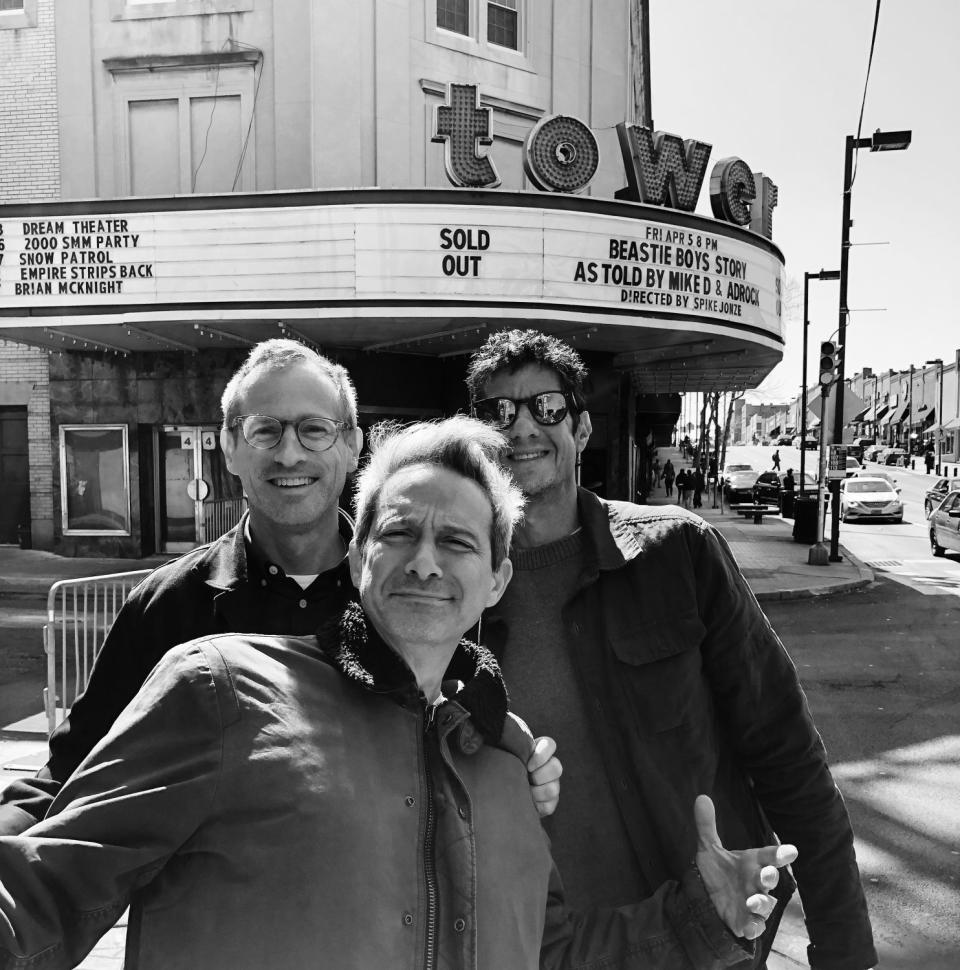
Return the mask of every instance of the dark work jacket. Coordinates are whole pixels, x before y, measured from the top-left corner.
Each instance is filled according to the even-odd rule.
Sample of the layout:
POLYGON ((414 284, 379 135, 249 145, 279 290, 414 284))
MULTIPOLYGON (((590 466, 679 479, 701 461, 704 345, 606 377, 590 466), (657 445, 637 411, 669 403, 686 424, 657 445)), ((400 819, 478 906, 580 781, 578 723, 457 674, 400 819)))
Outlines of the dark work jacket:
POLYGON ((160 659, 174 646, 202 636, 226 632, 298 635, 312 634, 322 622, 337 614, 354 592, 346 561, 319 577, 307 592, 248 555, 245 537, 247 517, 246 513, 236 527, 211 543, 198 548, 154 570, 130 594, 107 635, 84 693, 74 702, 69 716, 50 738, 50 760, 37 777, 13 782, 0 796, 0 834, 16 834, 43 818, 59 789, 130 702, 160 659))
MULTIPOLYGON (((587 549, 577 592, 563 611, 587 708, 593 713, 599 748, 639 866, 649 892, 683 872, 697 847, 692 805, 700 792, 714 798, 721 840, 730 848, 766 845, 778 839, 798 846, 799 858, 794 865, 811 941, 810 965, 831 970, 864 970, 876 962, 871 929, 854 853, 852 829, 841 795, 835 786, 794 665, 751 592, 722 537, 698 517, 674 506, 654 507, 604 501, 581 489, 577 507, 587 549)), ((501 661, 506 650, 523 650, 523 643, 512 643, 501 610, 510 595, 509 587, 502 602, 483 614, 483 641, 501 661)), ((784 871, 776 894, 789 898, 795 884, 784 871)), ((550 723, 536 725, 540 733, 551 734, 550 723)))
POLYGON ((532 740, 506 712, 506 696, 496 663, 486 651, 461 641, 454 664, 468 681, 444 685, 444 700, 429 708, 409 669, 376 635, 353 604, 316 636, 295 637, 225 634, 197 640, 167 652, 142 688, 59 794, 47 818, 21 836, 0 838, 0 967, 63 970, 75 966, 130 903, 124 966, 130 970, 311 970, 323 966, 343 970, 679 970, 721 970, 740 960, 745 948, 724 928, 694 868, 641 904, 579 915, 568 913, 546 839, 530 796, 525 765, 532 740))

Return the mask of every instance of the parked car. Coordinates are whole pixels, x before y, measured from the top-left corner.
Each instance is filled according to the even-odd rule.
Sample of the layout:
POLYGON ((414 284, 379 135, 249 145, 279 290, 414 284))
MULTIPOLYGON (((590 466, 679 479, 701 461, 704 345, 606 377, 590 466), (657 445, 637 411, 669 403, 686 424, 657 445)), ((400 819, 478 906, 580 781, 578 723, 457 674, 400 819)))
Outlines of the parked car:
POLYGON ((864 447, 863 457, 864 461, 873 461, 877 460, 880 453, 885 449, 883 445, 874 444, 864 447))
POLYGON ((941 502, 932 512, 928 520, 929 535, 932 554, 939 557, 944 555, 946 551, 960 552, 960 488, 955 488, 949 491, 941 502))
POLYGON ((797 449, 816 450, 819 446, 817 438, 813 436, 808 435, 805 441, 800 436, 796 436, 792 441, 792 446, 797 449))
POLYGON ((857 437, 853 439, 852 445, 863 450, 876 444, 876 439, 872 437, 857 437))
POLYGON ((757 482, 760 473, 748 465, 727 465, 724 471, 724 477, 723 492, 728 503, 748 503, 754 500, 754 487, 757 482))
POLYGON ((896 447, 888 447, 881 452, 878 459, 881 464, 888 465, 906 465, 907 454, 904 449, 896 447))
POLYGON ((862 469, 862 466, 856 457, 850 457, 849 454, 846 460, 846 478, 850 477, 862 469))
POLYGON ((739 472, 751 472, 756 471, 750 463, 728 463, 723 467, 722 476, 726 480, 731 474, 739 472))
MULTIPOLYGON (((755 484, 757 498, 762 502, 769 504, 777 504, 783 487, 783 480, 786 476, 786 472, 768 471, 758 475, 755 484)), ((817 478, 808 472, 804 472, 804 491, 815 491, 817 487, 817 478)), ((794 476, 795 482, 795 494, 799 494, 800 486, 800 475, 797 471, 794 476)))
POLYGON ((926 517, 929 517, 934 508, 937 507, 950 489, 950 480, 947 478, 939 478, 931 488, 927 490, 924 501, 924 512, 926 517))
POLYGON ((864 477, 871 478, 880 478, 889 482, 899 494, 902 488, 899 484, 897 479, 887 472, 878 470, 876 471, 863 469, 854 473, 851 477, 856 478, 864 477))
POLYGON ((843 480, 840 485, 840 517, 843 522, 867 518, 886 518, 898 523, 903 521, 903 504, 897 491, 885 478, 863 476, 843 480))
POLYGON ((794 439, 791 435, 784 435, 777 438, 776 443, 777 446, 791 446, 794 439))

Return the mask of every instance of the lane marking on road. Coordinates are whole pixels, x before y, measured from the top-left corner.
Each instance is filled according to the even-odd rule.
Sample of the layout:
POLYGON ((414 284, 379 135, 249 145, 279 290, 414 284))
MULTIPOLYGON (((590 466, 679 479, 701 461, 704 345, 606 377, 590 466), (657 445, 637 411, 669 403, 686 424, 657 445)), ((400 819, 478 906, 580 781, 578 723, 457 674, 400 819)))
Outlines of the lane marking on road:
POLYGON ((927 559, 916 560, 880 560, 866 564, 886 577, 925 595, 952 595, 960 597, 960 575, 950 575, 945 572, 952 567, 950 563, 934 563, 927 559), (937 574, 941 568, 944 572, 937 574))

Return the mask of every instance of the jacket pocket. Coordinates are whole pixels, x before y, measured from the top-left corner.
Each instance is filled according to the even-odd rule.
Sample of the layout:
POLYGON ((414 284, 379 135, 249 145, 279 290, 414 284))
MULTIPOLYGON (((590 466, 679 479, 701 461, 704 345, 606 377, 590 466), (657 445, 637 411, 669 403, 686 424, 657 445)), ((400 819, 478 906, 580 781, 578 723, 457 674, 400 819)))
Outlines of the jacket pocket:
POLYGON ((702 701, 703 683, 699 648, 706 630, 696 614, 682 614, 668 619, 637 618, 630 628, 608 628, 607 639, 615 659, 616 679, 620 682, 638 727, 646 733, 660 733, 676 729, 689 720, 702 701))

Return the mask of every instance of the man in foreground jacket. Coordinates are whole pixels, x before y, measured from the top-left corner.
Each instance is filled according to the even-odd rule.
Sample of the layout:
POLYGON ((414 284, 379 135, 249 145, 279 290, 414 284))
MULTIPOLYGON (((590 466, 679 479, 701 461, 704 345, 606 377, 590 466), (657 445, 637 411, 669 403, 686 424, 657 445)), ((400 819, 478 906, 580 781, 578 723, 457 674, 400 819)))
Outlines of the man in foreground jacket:
MULTIPOLYGON (((257 344, 225 387, 221 403, 223 422, 220 438, 228 469, 240 479, 249 509, 237 526, 220 538, 157 569, 131 593, 106 638, 85 691, 50 739, 50 760, 37 777, 13 782, 0 795, 0 834, 17 834, 44 817, 60 787, 106 732, 164 654, 174 646, 204 635, 226 631, 294 635, 311 634, 354 595, 345 553, 352 533, 338 507, 347 476, 356 469, 362 443, 355 390, 346 369, 292 340, 273 339, 257 344)), ((557 802, 559 769, 552 740, 542 738, 530 761, 532 793, 541 811, 548 814, 557 802)))
MULTIPOLYGON (((614 905, 646 895, 683 871, 697 837, 685 807, 701 791, 713 796, 724 845, 768 844, 777 836, 796 845, 801 855, 795 869, 810 938, 809 961, 816 970, 864 970, 877 962, 848 819, 792 662, 759 607, 722 537, 701 519, 676 507, 650 507, 603 500, 576 485, 576 468, 592 431, 582 387, 587 372, 577 353, 557 339, 529 330, 494 333, 471 360, 467 381, 475 414, 503 431, 510 444, 503 463, 527 498, 526 512, 512 546, 513 579, 503 599, 484 614, 480 639, 500 661, 515 709, 556 739, 565 764, 564 795, 558 813, 546 824, 571 906, 614 905)), ((756 964, 764 961, 781 915, 771 917, 756 964)), ((780 888, 784 906, 793 886, 784 878, 780 888)))
POLYGON ((140 692, 58 795, 47 818, 22 836, 0 837, 0 965, 66 969, 79 962, 128 902, 132 904, 125 965, 146 970, 303 970, 321 965, 346 970, 381 970, 388 967, 532 970, 537 967, 722 968, 740 960, 745 948, 724 926, 749 939, 758 936, 775 902, 767 893, 779 866, 796 858, 790 846, 727 853, 718 842, 708 798, 697 803, 699 846, 682 876, 645 903, 574 917, 565 910, 545 835, 529 795, 525 763, 532 740, 507 713, 506 692, 493 656, 460 637, 501 595, 512 574, 506 550, 523 500, 494 460, 502 436, 464 417, 394 433, 379 442, 357 485, 357 534, 350 547, 350 569, 361 596, 311 637, 217 634, 168 651, 140 692))

